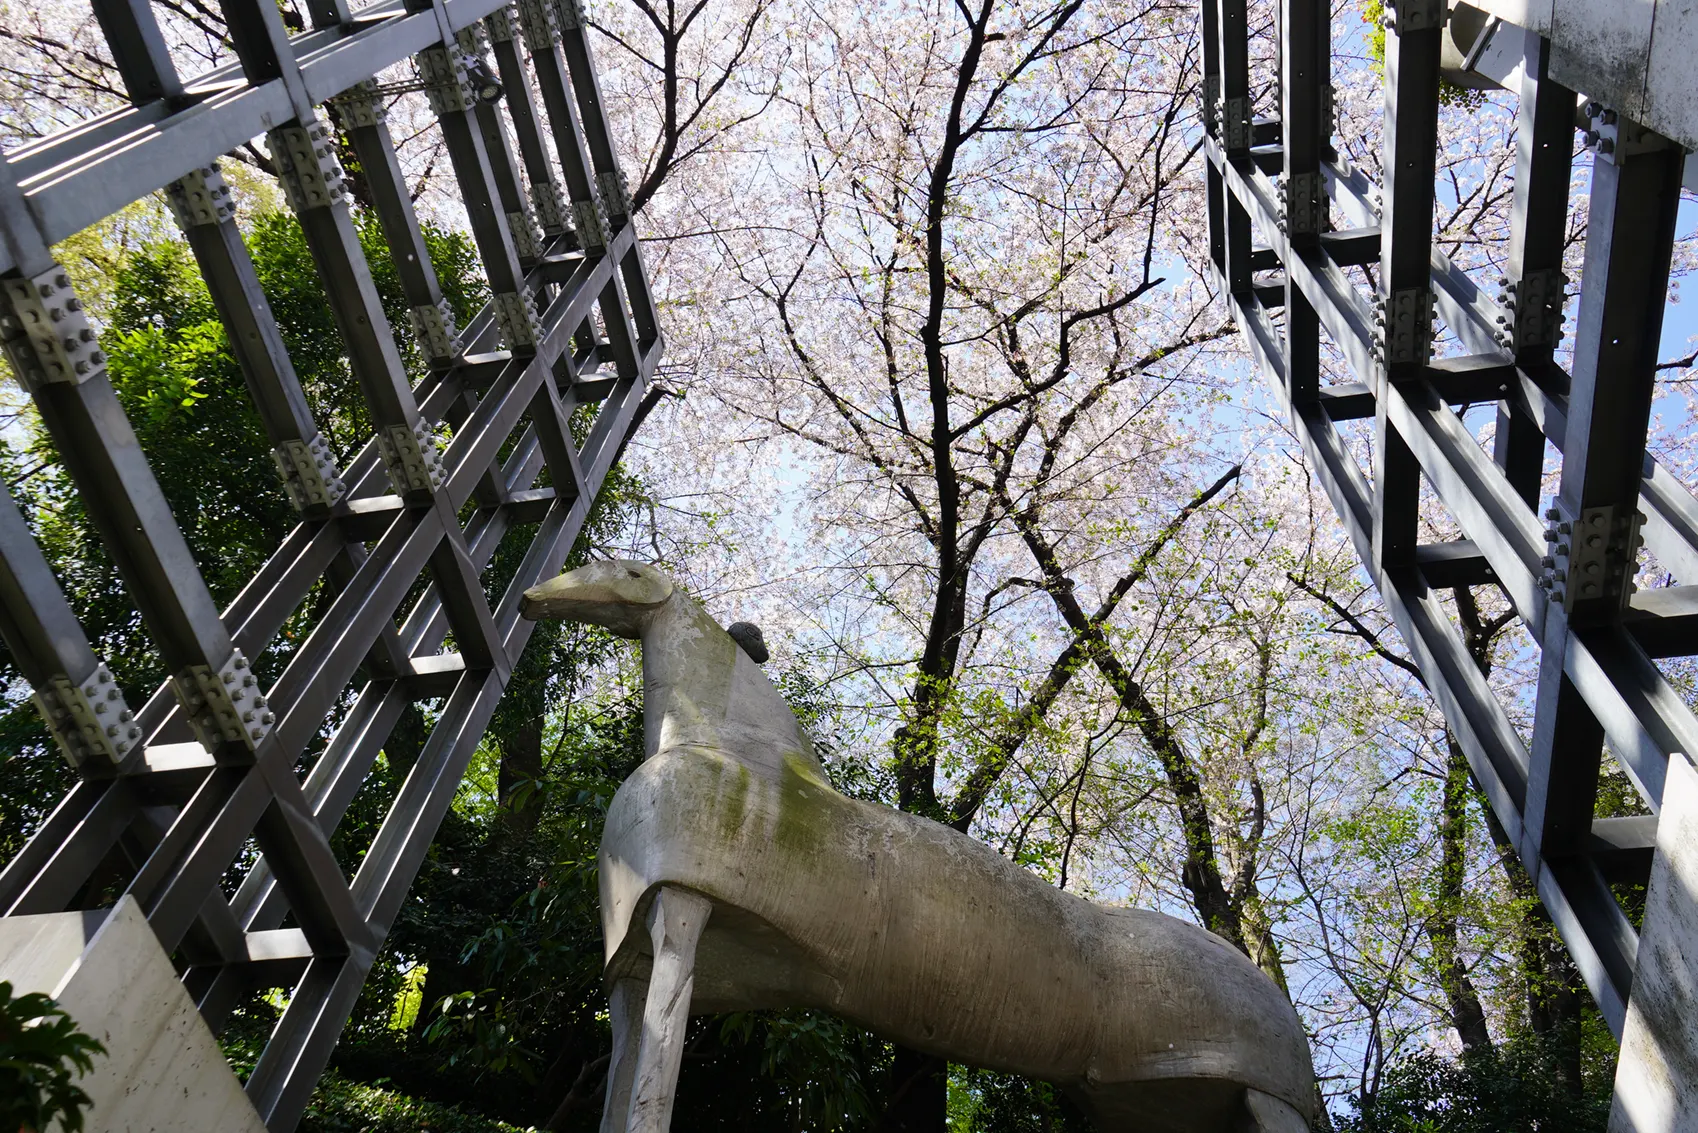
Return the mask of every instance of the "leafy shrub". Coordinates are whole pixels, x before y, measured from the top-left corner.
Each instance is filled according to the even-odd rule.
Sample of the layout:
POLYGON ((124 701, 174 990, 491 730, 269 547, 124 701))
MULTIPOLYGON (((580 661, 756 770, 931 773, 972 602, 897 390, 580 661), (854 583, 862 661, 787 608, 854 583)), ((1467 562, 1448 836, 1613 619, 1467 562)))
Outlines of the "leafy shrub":
POLYGON ((0 980, 0 1129, 42 1130, 56 1119, 66 1133, 79 1133, 83 1128, 83 1112, 92 1102, 86 1093, 74 1084, 73 1079, 92 1070, 94 1055, 106 1053, 102 1043, 79 1030, 68 1014, 46 994, 34 993, 14 997, 12 984, 0 980))
POLYGON ((1337 1123, 1338 1133, 1603 1133, 1607 1125, 1611 1096, 1612 1066, 1587 1074, 1585 1083, 1576 1089, 1559 1067, 1557 1051, 1533 1036, 1515 1036, 1495 1049, 1454 1059, 1428 1050, 1412 1054, 1390 1068, 1376 1096, 1366 1102, 1357 1098, 1355 1112, 1337 1123))
POLYGON ((377 1086, 354 1083, 331 1071, 322 1078, 299 1126, 301 1133, 525 1133, 520 1127, 480 1115, 463 1112, 458 1107, 421 1100, 377 1086))

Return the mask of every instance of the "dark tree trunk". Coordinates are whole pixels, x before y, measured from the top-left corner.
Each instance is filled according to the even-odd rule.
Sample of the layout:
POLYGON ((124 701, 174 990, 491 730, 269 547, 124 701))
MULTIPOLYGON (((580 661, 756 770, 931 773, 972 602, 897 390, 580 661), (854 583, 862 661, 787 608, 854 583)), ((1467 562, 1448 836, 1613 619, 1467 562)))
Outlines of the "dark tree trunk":
POLYGON ((543 772, 543 720, 537 716, 518 725, 511 734, 499 740, 501 756, 498 772, 498 790, 502 808, 498 821, 500 833, 510 839, 517 840, 529 835, 534 829, 541 815, 541 795, 528 785, 540 780, 543 772), (516 795, 516 789, 526 788, 516 795))
POLYGON ((1532 1030, 1541 1037, 1556 1060, 1556 1072, 1570 1097, 1579 1098, 1584 1094, 1582 1055, 1580 976, 1568 952, 1558 937, 1543 907, 1535 905, 1524 918, 1523 948, 1529 960, 1537 957, 1539 964, 1538 979, 1530 970, 1528 982, 1529 1017, 1532 1030))
MULTIPOLYGON (((574 1112, 592 1112, 601 1105, 605 1088, 606 1071, 611 1056, 605 1054, 583 1061, 574 1079, 543 1127, 551 1131, 564 1130, 574 1112)), ((546 1097, 555 1089, 568 1056, 578 1053, 575 1046, 569 1046, 550 1069, 539 1089, 546 1097)))
POLYGON ((1441 859, 1434 913, 1426 928, 1448 1004, 1451 1021, 1466 1052, 1477 1053, 1493 1049, 1485 1013, 1460 951, 1458 925, 1466 868, 1466 840, 1470 779, 1466 757, 1453 737, 1447 732, 1449 758, 1443 796, 1440 827, 1441 859))
POLYGON ((1568 1094, 1578 1098, 1583 1091, 1581 1048, 1581 1019, 1584 996, 1579 974, 1537 894, 1535 886, 1507 836, 1488 808, 1488 827, 1511 890, 1524 905, 1516 957, 1526 989, 1529 1027, 1557 1059, 1556 1069, 1568 1094))
POLYGON ((876 1133, 945 1133, 947 1126, 947 1087, 948 1063, 944 1060, 899 1045, 895 1047, 890 1099, 876 1129, 876 1133))

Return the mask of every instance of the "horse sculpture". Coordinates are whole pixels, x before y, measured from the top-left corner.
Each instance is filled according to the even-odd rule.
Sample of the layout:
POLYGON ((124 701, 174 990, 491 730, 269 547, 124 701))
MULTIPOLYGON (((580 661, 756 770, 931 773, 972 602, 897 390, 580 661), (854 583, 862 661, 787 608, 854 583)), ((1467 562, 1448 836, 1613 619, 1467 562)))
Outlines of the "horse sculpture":
POLYGON ((791 710, 744 648, 662 573, 642 563, 611 560, 577 569, 527 591, 524 615, 584 621, 642 641, 646 760, 619 789, 609 811, 600 851, 600 894, 614 1034, 602 1133, 666 1133, 689 1013, 806 1007, 829 1010, 888 1039, 948 1060, 1047 1080, 1060 1086, 1105 1133, 1303 1133, 1317 1096, 1308 1046, 1297 1015, 1280 989, 1239 952, 1213 933, 1159 913, 1101 906, 1056 889, 967 835, 924 818, 844 796, 833 788, 791 710))

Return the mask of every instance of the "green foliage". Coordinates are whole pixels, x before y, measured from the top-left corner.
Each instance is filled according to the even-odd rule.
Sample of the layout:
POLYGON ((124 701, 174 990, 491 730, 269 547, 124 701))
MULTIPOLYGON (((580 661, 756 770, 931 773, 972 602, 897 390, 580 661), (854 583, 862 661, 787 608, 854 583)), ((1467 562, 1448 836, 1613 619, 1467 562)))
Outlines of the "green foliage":
POLYGON ((1607 1126, 1613 1078, 1613 1056, 1595 1060, 1578 1089, 1567 1081, 1554 1043, 1522 1032, 1496 1048, 1454 1059, 1428 1050, 1412 1054, 1391 1067, 1374 1098, 1356 1098, 1354 1112, 1337 1123, 1337 1133, 1601 1133, 1607 1126))
POLYGON ((1367 37, 1370 56, 1378 72, 1383 74, 1386 57, 1386 29, 1384 25, 1386 10, 1384 0, 1364 0, 1362 7, 1362 18, 1368 28, 1367 37))
POLYGON ((332 1071, 324 1076, 304 1114, 299 1128, 302 1133, 420 1133, 425 1130, 435 1133, 522 1133, 522 1127, 463 1111, 455 1106, 420 1100, 378 1084, 366 1085, 354 1082, 332 1071))
POLYGON ((1010 1074, 952 1065, 948 1090, 948 1118, 950 1133, 1093 1133, 1093 1126, 1055 1086, 1010 1074))
POLYGON ((95 1055, 106 1053, 102 1043, 77 1029, 75 1022, 47 995, 35 993, 14 996, 11 983, 0 980, 0 1129, 44 1130, 55 1120, 66 1133, 79 1133, 90 1099, 73 1079, 92 1070, 95 1055))
POLYGON ((776 1109, 794 1119, 791 1128, 823 1132, 867 1128, 881 1113, 876 1099, 877 1077, 887 1066, 889 1047, 863 1030, 829 1014, 816 1011, 787 1012, 739 1013, 726 1016, 721 1023, 721 1038, 759 1052, 759 1069, 767 1087, 777 1094, 776 1109))
MULTIPOLYGON (((1383 75, 1386 61, 1386 6, 1384 0, 1363 0, 1361 7, 1363 21, 1368 25, 1367 40, 1370 57, 1377 73, 1383 75)), ((1485 92, 1462 87, 1441 76, 1439 98, 1441 105, 1454 106, 1466 109, 1477 108, 1485 103, 1485 92)))

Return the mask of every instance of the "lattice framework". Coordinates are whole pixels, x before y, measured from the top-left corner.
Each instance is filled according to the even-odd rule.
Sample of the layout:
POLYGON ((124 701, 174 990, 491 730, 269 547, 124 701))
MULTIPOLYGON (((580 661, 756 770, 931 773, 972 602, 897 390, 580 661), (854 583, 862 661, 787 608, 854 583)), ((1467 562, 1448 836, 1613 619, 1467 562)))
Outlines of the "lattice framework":
MULTIPOLYGON (((1693 892, 1678 879, 1694 862, 1689 804, 1698 721, 1654 659, 1698 654, 1698 500, 1646 450, 1684 156, 1679 146, 1594 101, 1581 110, 1594 160, 1583 276, 1572 282, 1562 274, 1578 96, 1549 77, 1550 41, 1528 32, 1520 80, 1513 210, 1506 277, 1496 298, 1434 246, 1436 171, 1445 0, 1387 3, 1383 187, 1341 160, 1333 147, 1328 0, 1279 0, 1278 112, 1256 116, 1251 88, 1247 0, 1203 0, 1205 138, 1211 267, 1247 343, 1469 762, 1493 815, 1515 847, 1610 1028, 1625 1042, 1622 1075, 1637 1075, 1652 1061, 1682 1099, 1698 1086, 1698 1053, 1681 1034, 1682 990, 1694 986, 1689 934, 1698 921, 1693 892), (1498 582, 1540 653, 1532 743, 1526 743, 1473 661, 1437 590, 1498 582), (1605 744, 1653 813, 1637 818, 1593 818, 1605 744), (1416 520, 1424 484, 1465 534, 1460 541, 1421 544, 1416 520), (1495 450, 1485 453, 1453 406, 1496 403, 1495 450), (1682 585, 1636 592, 1633 583, 1642 542, 1682 585), (1372 475, 1357 464, 1338 422, 1371 418, 1372 475), (1571 366, 1565 371, 1555 359, 1570 282, 1580 295, 1571 366), (1349 384, 1321 385, 1323 333, 1358 378, 1349 384), (1643 925, 1636 925, 1611 889, 1617 883, 1651 884, 1643 925), (1541 508, 1547 442, 1562 462, 1558 493, 1541 508), (1434 361, 1435 317, 1470 353, 1434 361), (1346 269, 1372 264, 1378 291, 1359 288, 1346 269), (1664 784, 1681 782, 1680 818, 1670 822, 1664 784)), ((1618 1077, 1618 1118, 1645 1097, 1618 1077)))
POLYGON ((311 30, 291 37, 273 0, 221 0, 237 62, 186 82, 178 76, 149 0, 94 0, 93 7, 132 104, 0 156, 0 328, 6 348, 172 677, 133 710, 92 648, 15 503, 0 490, 0 631, 79 781, 0 878, 0 914, 17 915, 75 908, 96 869, 115 863, 213 1029, 251 988, 293 987, 288 1007, 246 1086, 260 1114, 277 1133, 293 1129, 530 633, 516 606, 523 589, 559 571, 630 428, 662 350, 655 312, 577 0, 385 0, 353 12, 345 0, 310 0, 311 30), (51 250, 55 243, 163 188, 209 287, 300 522, 227 610, 218 611, 108 381, 98 335, 51 250), (375 433, 341 468, 315 423, 244 244, 217 159, 262 134, 299 220, 375 433), (432 267, 384 115, 379 73, 412 56, 442 135, 493 299, 465 328, 458 328, 432 267), (407 705, 440 697, 436 722, 351 883, 332 855, 329 838, 407 705), (354 227, 333 131, 318 110, 328 102, 363 170, 430 374, 410 384, 354 227), (332 598, 279 679, 262 689, 250 667, 321 580, 332 598), (506 533, 532 523, 536 532, 512 582, 492 600, 480 577, 506 533), (251 836, 264 854, 229 900, 219 884, 251 836), (294 767, 331 719, 336 730, 302 782, 294 767), (568 417, 581 405, 600 405, 583 444, 576 442, 568 417), (358 699, 336 717, 351 681, 358 699))

